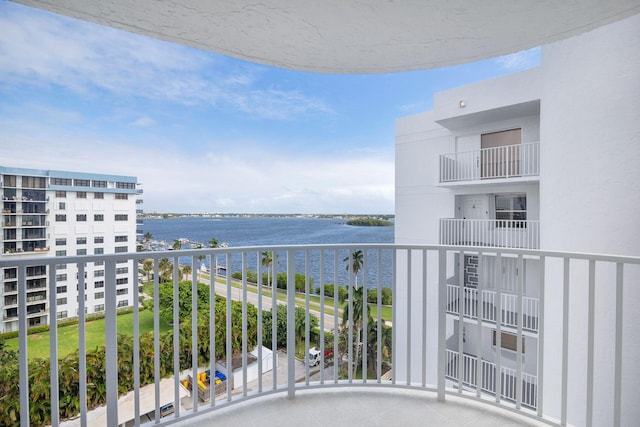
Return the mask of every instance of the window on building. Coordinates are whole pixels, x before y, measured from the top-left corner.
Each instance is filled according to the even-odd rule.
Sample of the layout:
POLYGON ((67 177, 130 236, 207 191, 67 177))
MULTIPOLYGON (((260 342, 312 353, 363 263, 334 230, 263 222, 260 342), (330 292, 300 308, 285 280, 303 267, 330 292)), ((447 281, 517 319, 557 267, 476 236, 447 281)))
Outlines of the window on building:
POLYGON ((60 198, 66 198, 66 191, 55 191, 55 197, 60 198))
POLYGON ((104 270, 97 270, 95 271, 94 272, 94 277, 103 277, 105 273, 104 274, 104 270))
POLYGON ((94 221, 99 222, 105 221, 104 220, 104 215, 102 214, 94 214, 94 221))
POLYGON ((22 187, 29 188, 46 188, 46 178, 42 177, 23 176, 22 179, 22 187))
POLYGON ((128 215, 126 214, 115 214, 115 221, 128 221, 128 215))
POLYGON ((94 306, 94 312, 100 312, 104 311, 104 304, 98 304, 94 306))
POLYGON ((97 180, 92 180, 92 186, 95 187, 102 188, 106 188, 107 186, 107 181, 97 180))
MULTIPOLYGON (((513 351, 517 351, 517 335, 506 332, 501 332, 501 348, 506 349, 513 351)), ((497 335, 495 330, 492 331, 493 346, 496 347, 496 335, 497 335)), ((526 352, 525 351, 525 339, 523 335, 522 340, 522 353, 526 352)))
POLYGON ((58 286, 56 290, 56 291, 58 294, 62 293, 66 293, 67 291, 67 286, 58 286))
POLYGON ((90 182, 89 180, 79 179, 74 179, 74 184, 75 186, 84 187, 88 187, 90 186, 90 182))
POLYGON ((104 237, 102 236, 96 236, 98 237, 94 237, 94 243, 99 244, 104 243, 104 237))
POLYGON ((66 238, 56 238, 55 242, 56 246, 63 246, 67 244, 66 238))
POLYGON ((67 254, 66 250, 59 250, 57 251, 56 252, 56 256, 59 257, 66 256, 67 254))
POLYGON ((97 255, 104 254, 104 248, 94 248, 94 254, 97 255))
POLYGON ((16 183, 17 182, 16 177, 15 175, 5 175, 3 176, 4 186, 7 187, 15 187, 17 186, 16 183))
POLYGON ((62 281, 66 281, 67 279, 67 274, 60 274, 56 275, 56 280, 57 282, 62 281))
POLYGON ((117 291, 117 295, 124 295, 128 294, 128 288, 123 288, 125 289, 118 289, 117 291))
POLYGON ((526 227, 527 211, 526 194, 522 193, 515 194, 497 195, 495 197, 495 204, 496 226, 506 228, 522 228, 526 227))
POLYGON ((68 313, 65 309, 65 311, 61 311, 57 312, 57 319, 63 319, 68 317, 68 313))
POLYGON ((104 297, 104 292, 98 292, 94 293, 94 299, 103 299, 104 297))
POLYGON ((136 184, 135 183, 121 182, 116 182, 116 188, 121 189, 134 189, 136 188, 136 184))
POLYGON ((57 298, 57 305, 63 305, 67 304, 67 298, 65 297, 61 298, 57 298))
POLYGON ((120 278, 116 279, 116 284, 119 285, 128 284, 128 278, 120 278))
POLYGON ((94 264, 96 266, 102 266, 104 265, 104 261, 95 261, 94 264))
POLYGON ((87 220, 87 215, 85 214, 77 214, 76 217, 76 221, 81 222, 86 222, 87 220))
POLYGON ((63 270, 67 268, 67 265, 65 264, 57 264, 55 267, 57 272, 57 270, 63 270))
POLYGON ((64 178, 51 178, 51 185, 70 186, 72 186, 72 179, 64 178))
POLYGON ((58 207, 59 210, 65 210, 66 208, 66 203, 64 202, 59 202, 58 207))
POLYGON ((121 267, 116 269, 116 274, 124 274, 128 273, 128 267, 121 267))
POLYGON ((115 253, 123 253, 128 251, 128 247, 126 246, 116 246, 115 249, 115 253))
POLYGON ((97 193, 94 193, 94 199, 104 199, 104 193, 99 192, 95 192, 97 193))
POLYGON ((104 286, 104 281, 96 281, 94 284, 94 288, 103 288, 104 286))
POLYGON ((76 244, 81 245, 83 245, 87 243, 87 238, 85 237, 77 237, 76 240, 76 244))
POLYGON ((76 198, 79 199, 86 199, 87 197, 87 193, 85 192, 76 192, 76 198))
POLYGON ((128 200, 128 194, 116 193, 115 195, 115 199, 118 200, 128 200))
POLYGON ((127 242, 128 240, 128 236, 124 235, 125 236, 120 235, 122 236, 115 236, 115 242, 127 242))
POLYGON ((77 251, 77 255, 85 255, 87 254, 87 250, 85 249, 78 249, 77 251))
POLYGON ((55 221, 58 222, 66 222, 66 215, 64 214, 56 214, 55 217, 55 221))
POLYGON ((127 307, 129 304, 127 300, 122 300, 124 301, 118 301, 117 306, 118 307, 127 307))

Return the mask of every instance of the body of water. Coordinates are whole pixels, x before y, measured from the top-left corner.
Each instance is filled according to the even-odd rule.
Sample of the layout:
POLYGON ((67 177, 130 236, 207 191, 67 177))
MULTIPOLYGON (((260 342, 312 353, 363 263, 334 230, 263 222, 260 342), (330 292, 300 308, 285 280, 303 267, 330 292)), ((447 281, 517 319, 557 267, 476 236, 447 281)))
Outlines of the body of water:
MULTIPOLYGON (((206 248, 210 239, 214 237, 221 243, 227 243, 230 247, 278 245, 363 243, 394 243, 394 227, 366 227, 346 225, 346 220, 320 218, 236 217, 215 218, 186 217, 163 219, 144 219, 143 232, 150 232, 156 241, 166 241, 169 248, 174 239, 182 238, 202 243, 206 248)), ((369 251, 366 255, 367 287, 376 287, 379 267, 382 286, 391 286, 391 266, 392 254, 391 250, 383 250, 381 254, 381 263, 378 267, 378 254, 374 251, 369 251)), ((324 282, 334 283, 334 268, 337 273, 340 284, 346 283, 348 279, 344 258, 349 255, 347 251, 339 251, 338 256, 338 265, 334 266, 334 251, 325 251, 324 282)), ((314 285, 319 287, 319 250, 310 255, 309 275, 314 279, 314 285)), ((303 252, 296 255, 296 272, 305 273, 303 252)), ((241 270, 241 258, 234 256, 230 262, 232 272, 241 270)), ((248 269, 257 270, 257 254, 247 257, 248 269)), ((284 261, 275 266, 280 271, 284 271, 284 261)), ((181 264, 191 263, 188 258, 180 259, 181 264)), ((203 263, 210 268, 210 260, 206 259, 203 263)), ((359 284, 365 279, 361 272, 359 279, 359 284)), ((224 257, 219 257, 219 264, 224 264, 224 257)), ((283 260, 286 254, 282 253, 279 258, 283 260)))

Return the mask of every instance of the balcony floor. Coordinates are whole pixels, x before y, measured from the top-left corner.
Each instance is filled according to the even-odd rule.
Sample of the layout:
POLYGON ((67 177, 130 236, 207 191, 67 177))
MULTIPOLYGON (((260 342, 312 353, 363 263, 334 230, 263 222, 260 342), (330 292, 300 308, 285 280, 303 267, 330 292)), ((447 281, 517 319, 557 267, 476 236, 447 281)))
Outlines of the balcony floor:
POLYGON ((536 426, 547 425, 498 408, 455 396, 447 396, 446 402, 438 402, 435 393, 401 389, 375 389, 359 387, 343 387, 320 390, 297 391, 295 399, 289 399, 285 393, 272 394, 233 405, 173 425, 183 427, 234 426, 254 426, 259 427, 282 426, 321 426, 334 425, 357 426, 472 426, 476 427, 511 426, 536 426))

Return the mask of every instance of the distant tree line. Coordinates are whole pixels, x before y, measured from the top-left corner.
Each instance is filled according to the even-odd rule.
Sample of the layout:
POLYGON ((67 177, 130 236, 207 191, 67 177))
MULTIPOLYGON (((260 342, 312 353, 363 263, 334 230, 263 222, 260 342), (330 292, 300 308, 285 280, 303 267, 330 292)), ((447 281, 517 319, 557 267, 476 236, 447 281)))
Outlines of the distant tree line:
POLYGON ((379 219, 371 218, 360 218, 356 219, 350 220, 346 222, 347 225, 356 226, 390 226, 394 224, 389 221, 379 219))

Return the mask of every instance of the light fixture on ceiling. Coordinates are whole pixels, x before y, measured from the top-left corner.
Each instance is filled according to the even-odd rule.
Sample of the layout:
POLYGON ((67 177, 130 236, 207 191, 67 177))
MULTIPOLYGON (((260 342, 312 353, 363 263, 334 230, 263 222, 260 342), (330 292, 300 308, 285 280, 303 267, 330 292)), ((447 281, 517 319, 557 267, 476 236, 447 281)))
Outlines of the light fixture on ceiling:
POLYGON ((464 100, 460 100, 459 103, 459 107, 461 108, 465 108, 466 106, 466 104, 464 100))

